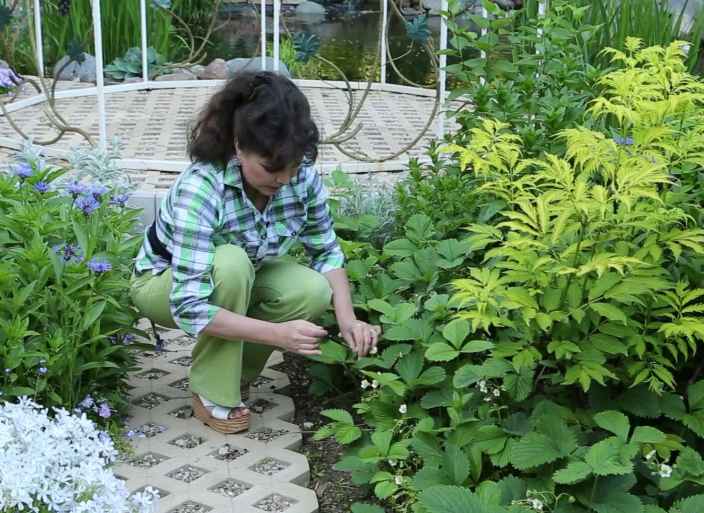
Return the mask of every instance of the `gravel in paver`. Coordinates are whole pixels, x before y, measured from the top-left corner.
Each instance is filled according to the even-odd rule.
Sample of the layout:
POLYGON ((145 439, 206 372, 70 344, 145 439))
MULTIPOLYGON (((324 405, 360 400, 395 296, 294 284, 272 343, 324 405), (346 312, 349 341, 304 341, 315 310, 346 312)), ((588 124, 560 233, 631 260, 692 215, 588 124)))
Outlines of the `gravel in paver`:
POLYGON ((171 399, 163 394, 159 394, 154 392, 151 392, 134 400, 133 404, 149 409, 153 409, 154 408, 163 402, 171 399))
POLYGON ((185 419, 189 418, 193 416, 193 411, 191 405, 184 405, 168 413, 170 415, 180 419, 185 419))
POLYGON ((180 505, 175 508, 171 509, 168 513, 206 513, 212 510, 213 508, 204 504, 199 503, 192 501, 186 501, 180 505))
POLYGON ((244 436, 250 439, 257 440, 261 442, 269 442, 284 435, 289 433, 289 431, 284 429, 273 429, 269 427, 265 427, 257 431, 251 432, 244 436))
POLYGON ((161 433, 166 431, 168 428, 165 426, 153 423, 146 423, 133 430, 137 436, 141 435, 147 438, 151 438, 161 433))
POLYGON ((268 512, 274 512, 276 513, 283 512, 297 502, 296 500, 276 494, 273 494, 257 502, 254 506, 259 509, 268 512))
POLYGON ((190 388, 189 387, 189 379, 190 378, 186 377, 169 384, 169 386, 180 390, 185 392, 189 392, 190 388))
POLYGON ((208 470, 187 464, 172 471, 165 475, 169 476, 168 477, 189 483, 194 481, 206 474, 208 470))
POLYGON ((171 363, 185 367, 189 367, 192 363, 192 357, 190 356, 183 356, 170 361, 172 362, 169 363, 171 363))
POLYGON ((169 495, 170 493, 169 491, 156 487, 152 485, 146 485, 134 491, 131 495, 137 494, 145 491, 147 487, 151 487, 154 490, 158 492, 160 498, 163 498, 169 495))
POLYGON ((160 378, 170 373, 169 372, 156 368, 152 368, 137 374, 136 377, 144 379, 155 380, 160 378))
POLYGON ((231 478, 226 480, 209 489, 214 492, 225 496, 233 498, 238 496, 250 489, 253 486, 251 485, 231 478))
POLYGON ((167 341, 168 344, 175 344, 181 346, 189 346, 195 344, 197 340, 191 336, 181 335, 183 336, 176 337, 167 341))
POLYGON ((256 413, 260 414, 270 409, 275 408, 276 404, 268 400, 259 398, 248 403, 249 409, 256 413))
POLYGON ((215 451, 211 452, 210 455, 221 461, 232 461, 248 453, 249 451, 248 449, 240 448, 233 446, 227 442, 215 451))
POLYGON ((268 457, 260 461, 249 467, 251 470, 260 474, 271 476, 280 472, 286 469, 291 464, 274 458, 268 457))
POLYGON ((191 449, 196 447, 200 445, 207 440, 203 437, 199 436, 188 433, 186 433, 169 442, 171 444, 178 447, 186 449, 191 449))
POLYGON ((160 463, 169 459, 168 457, 152 452, 137 456, 129 460, 129 464, 136 467, 146 468, 150 468, 159 464, 160 463))
POLYGON ((271 378, 264 376, 258 376, 251 384, 252 387, 259 388, 272 382, 275 381, 271 378))

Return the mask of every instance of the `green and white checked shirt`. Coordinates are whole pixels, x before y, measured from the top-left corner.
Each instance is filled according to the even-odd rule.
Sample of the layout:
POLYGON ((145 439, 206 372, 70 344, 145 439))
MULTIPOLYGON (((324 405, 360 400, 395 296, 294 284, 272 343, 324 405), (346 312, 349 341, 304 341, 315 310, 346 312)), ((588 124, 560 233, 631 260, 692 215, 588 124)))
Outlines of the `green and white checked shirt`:
POLYGON ((256 269, 264 260, 286 254, 297 239, 302 242, 311 259, 311 267, 321 273, 344 266, 344 256, 336 237, 321 176, 312 166, 302 165, 297 174, 288 184, 281 187, 271 199, 264 212, 260 212, 245 194, 238 159, 232 159, 224 171, 221 167, 199 162, 194 163, 180 175, 163 201, 156 222, 157 237, 173 256, 172 262, 168 262, 153 252, 145 231, 144 241, 135 263, 136 272, 150 271, 155 275, 172 266, 173 282, 170 297, 171 313, 176 324, 187 333, 197 336, 221 308, 208 302, 213 290, 212 269, 216 245, 233 244, 245 250, 256 269))

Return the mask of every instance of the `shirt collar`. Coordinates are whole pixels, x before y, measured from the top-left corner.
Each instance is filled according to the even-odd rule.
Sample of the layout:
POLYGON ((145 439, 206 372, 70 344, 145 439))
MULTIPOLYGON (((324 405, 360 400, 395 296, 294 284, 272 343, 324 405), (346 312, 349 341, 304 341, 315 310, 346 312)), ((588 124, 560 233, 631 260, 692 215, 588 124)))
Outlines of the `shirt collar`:
POLYGON ((233 157, 228 163, 225 170, 223 180, 225 184, 239 189, 243 191, 243 184, 239 159, 233 157))

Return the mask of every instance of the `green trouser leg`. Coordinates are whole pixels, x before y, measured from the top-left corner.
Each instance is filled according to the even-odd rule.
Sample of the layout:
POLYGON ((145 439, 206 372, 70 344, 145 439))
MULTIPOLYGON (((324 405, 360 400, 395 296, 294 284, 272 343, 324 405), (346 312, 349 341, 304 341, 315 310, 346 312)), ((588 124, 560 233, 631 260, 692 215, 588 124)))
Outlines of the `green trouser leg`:
MULTIPOLYGON (((210 302, 233 312, 272 322, 281 322, 294 319, 315 320, 330 304, 331 290, 325 277, 313 270, 295 263, 277 259, 266 262, 255 272, 246 254, 241 248, 231 245, 217 247, 212 272, 214 290, 210 302)), ((193 351, 193 361, 190 372, 190 382, 191 390, 218 404, 233 407, 241 402, 240 384, 253 381, 260 373, 275 347, 248 342, 228 340, 201 334, 193 351)), ((163 326, 176 327, 170 312, 169 295, 171 288, 171 270, 170 269, 156 276, 146 273, 133 279, 131 293, 134 304, 144 316, 163 326)))

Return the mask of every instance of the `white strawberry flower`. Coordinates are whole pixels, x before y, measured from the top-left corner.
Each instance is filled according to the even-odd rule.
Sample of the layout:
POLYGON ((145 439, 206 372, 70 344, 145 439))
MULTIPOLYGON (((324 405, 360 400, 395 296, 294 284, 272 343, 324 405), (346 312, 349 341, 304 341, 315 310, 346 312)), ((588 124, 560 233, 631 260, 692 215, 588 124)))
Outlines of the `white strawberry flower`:
POLYGON ((374 390, 375 389, 379 387, 379 384, 377 380, 373 380, 371 384, 371 386, 374 390))
POLYGON ((407 412, 407 406, 406 404, 402 404, 399 408, 399 412, 402 414, 406 414, 407 412))
POLYGON ((403 477, 399 475, 397 475, 396 477, 395 475, 395 480, 394 480, 396 485, 400 486, 403 482, 403 477))
POLYGON ((368 388, 371 384, 365 379, 366 380, 362 380, 361 385, 360 385, 363 390, 368 388))

